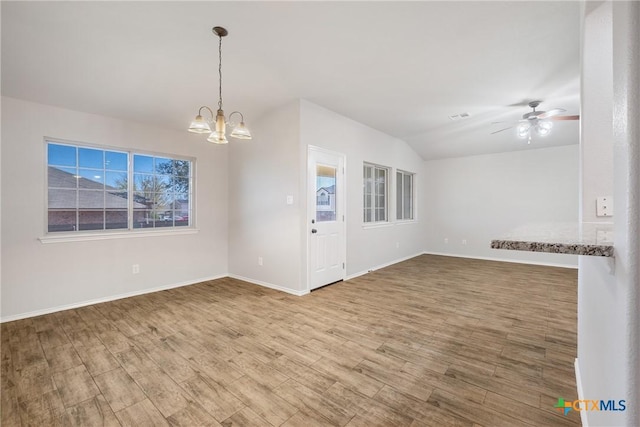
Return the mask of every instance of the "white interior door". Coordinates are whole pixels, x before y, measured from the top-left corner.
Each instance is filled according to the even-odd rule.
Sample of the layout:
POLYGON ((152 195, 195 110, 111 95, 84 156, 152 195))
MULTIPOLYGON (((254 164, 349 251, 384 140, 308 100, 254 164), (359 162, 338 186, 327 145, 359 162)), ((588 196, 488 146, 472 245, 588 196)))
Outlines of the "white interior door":
POLYGON ((345 160, 344 155, 327 151, 314 147, 309 147, 308 180, 308 253, 308 264, 309 286, 310 290, 345 279, 346 240, 345 235, 345 219, 344 168, 345 160))

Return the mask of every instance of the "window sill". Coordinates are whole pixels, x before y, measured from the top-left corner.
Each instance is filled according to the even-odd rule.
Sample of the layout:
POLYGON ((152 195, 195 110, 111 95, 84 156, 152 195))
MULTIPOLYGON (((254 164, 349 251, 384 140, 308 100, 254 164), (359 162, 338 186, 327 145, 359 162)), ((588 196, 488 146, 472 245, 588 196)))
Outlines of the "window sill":
POLYGON ((121 231, 113 232, 72 234, 48 235, 37 238, 42 244, 61 243, 87 241, 119 239, 159 236, 168 236, 196 234, 200 231, 196 228, 185 228, 187 229, 182 229, 143 231, 121 231))
POLYGON ((417 224, 419 220, 413 219, 415 220, 398 220, 391 222, 368 223, 363 224, 362 227, 363 229, 376 228, 380 228, 394 226, 399 225, 397 226, 410 225, 417 224))
POLYGON ((412 220, 398 220, 394 223, 397 225, 407 225, 416 224, 419 222, 415 219, 410 219, 412 220))
POLYGON ((364 223, 362 226, 363 229, 369 229, 378 228, 389 227, 394 225, 394 223, 388 222, 380 222, 376 223, 364 223))

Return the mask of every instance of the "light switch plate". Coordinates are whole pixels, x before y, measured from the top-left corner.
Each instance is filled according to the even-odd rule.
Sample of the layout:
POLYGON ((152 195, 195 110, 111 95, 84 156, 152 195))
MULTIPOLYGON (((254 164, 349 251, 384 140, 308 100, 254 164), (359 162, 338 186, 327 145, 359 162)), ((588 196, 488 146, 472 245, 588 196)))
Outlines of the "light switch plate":
POLYGON ((286 204, 289 205, 293 205, 293 196, 291 195, 287 195, 286 200, 286 204))
POLYGON ((596 206, 596 217, 609 217, 613 216, 613 198, 610 196, 603 196, 601 197, 597 197, 596 206))

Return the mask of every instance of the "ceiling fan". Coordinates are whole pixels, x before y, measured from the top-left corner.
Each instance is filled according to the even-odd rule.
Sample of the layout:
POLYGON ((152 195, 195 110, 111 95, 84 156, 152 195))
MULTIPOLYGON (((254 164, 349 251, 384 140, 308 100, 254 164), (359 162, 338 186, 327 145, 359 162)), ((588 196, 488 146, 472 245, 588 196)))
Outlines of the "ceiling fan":
MULTIPOLYGON (((560 108, 555 108, 548 111, 537 111, 536 109, 542 101, 530 101, 528 105, 533 111, 524 114, 520 120, 505 128, 490 133, 495 134, 516 127, 518 137, 523 138, 528 138, 528 143, 531 143, 531 136, 532 132, 539 136, 545 136, 549 134, 553 125, 552 121, 567 120, 579 120, 580 115, 559 115, 567 110, 560 108)), ((506 123, 504 122, 494 122, 491 124, 506 123)))

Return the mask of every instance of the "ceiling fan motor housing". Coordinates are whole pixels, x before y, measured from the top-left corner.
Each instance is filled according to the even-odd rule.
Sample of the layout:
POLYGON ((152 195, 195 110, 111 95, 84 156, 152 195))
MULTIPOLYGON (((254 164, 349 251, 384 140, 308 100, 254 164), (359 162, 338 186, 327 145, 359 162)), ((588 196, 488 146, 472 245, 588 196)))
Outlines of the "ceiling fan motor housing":
POLYGON ((523 115, 523 119, 526 120, 534 120, 538 118, 538 116, 544 113, 544 111, 532 111, 534 112, 530 112, 523 115))
POLYGON ((538 116, 545 113, 545 111, 536 111, 535 109, 539 106, 542 101, 536 100, 537 101, 532 101, 528 103, 529 107, 533 109, 533 111, 525 114, 523 115, 523 119, 526 120, 534 120, 538 118, 538 116))

